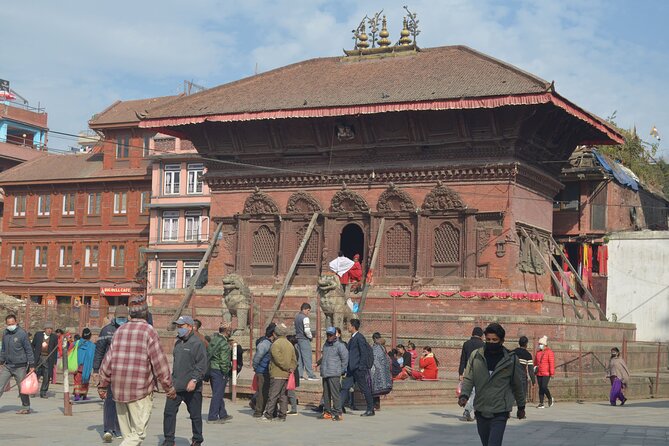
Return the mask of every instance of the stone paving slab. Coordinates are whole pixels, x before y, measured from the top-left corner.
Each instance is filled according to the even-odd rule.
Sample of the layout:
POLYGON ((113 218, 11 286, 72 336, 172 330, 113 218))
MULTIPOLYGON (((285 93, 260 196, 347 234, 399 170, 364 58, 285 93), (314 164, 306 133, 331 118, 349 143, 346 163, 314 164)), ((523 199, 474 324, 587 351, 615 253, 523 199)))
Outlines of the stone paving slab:
MULTIPOLYGON (((236 404, 226 401, 229 412, 234 418, 231 422, 221 425, 204 425, 205 445, 339 446, 348 444, 361 445, 422 445, 431 444, 480 445, 476 431, 476 424, 459 421, 462 410, 452 402, 440 405, 383 408, 374 418, 360 418, 357 413, 345 415, 343 423, 316 420, 316 413, 301 407, 298 415, 289 417, 285 423, 265 423, 252 418, 245 401, 241 400, 236 404)), ((511 419, 507 427, 504 444, 540 446, 559 445, 582 446, 602 445, 609 446, 652 446, 669 445, 669 399, 630 401, 623 407, 612 407, 607 403, 557 403, 552 408, 540 409, 528 407, 526 420, 511 419)), ((64 445, 71 446, 103 444, 101 440, 102 405, 99 399, 73 406, 74 417, 67 417, 62 414, 62 393, 48 399, 33 398, 34 413, 30 415, 15 415, 19 405, 17 394, 12 391, 0 398, 0 436, 2 444, 22 446, 64 445)), ((149 433, 144 445, 156 446, 162 443, 162 413, 165 401, 164 395, 160 394, 155 397, 149 433)), ((190 422, 183 404, 178 416, 177 445, 185 446, 190 444, 190 422)), ((205 399, 203 412, 207 410, 210 399, 205 399)), ((118 445, 121 440, 114 440, 113 444, 118 445)))

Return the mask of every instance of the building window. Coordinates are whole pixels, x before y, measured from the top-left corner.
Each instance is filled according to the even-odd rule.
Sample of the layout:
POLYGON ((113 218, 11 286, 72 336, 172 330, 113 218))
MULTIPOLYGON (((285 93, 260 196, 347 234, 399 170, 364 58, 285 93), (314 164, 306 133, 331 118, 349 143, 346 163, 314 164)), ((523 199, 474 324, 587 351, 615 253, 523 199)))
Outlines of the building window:
POLYGON ((72 246, 61 246, 59 254, 59 267, 64 268, 72 268, 72 246))
POLYGON ((162 224, 163 228, 162 233, 162 241, 178 241, 179 223, 179 211, 164 211, 163 214, 162 224))
POLYGON ((48 260, 48 246, 39 246, 35 248, 35 268, 46 268, 48 260))
POLYGON ((112 268, 123 268, 125 261, 125 247, 121 245, 113 245, 111 248, 111 260, 110 264, 112 268))
POLYGON ((127 192, 118 192, 114 194, 114 203, 113 214, 127 214, 127 192))
POLYGON ((13 215, 16 216, 25 216, 26 214, 26 196, 24 195, 16 195, 14 201, 14 208, 13 215))
POLYGON ((140 195, 140 214, 143 214, 148 213, 150 201, 150 192, 148 191, 142 191, 140 195))
POLYGON ((65 216, 73 216, 75 213, 75 201, 76 195, 73 193, 68 193, 63 195, 63 207, 62 214, 65 216))
POLYGON ((38 216, 50 216, 51 199, 50 195, 40 195, 38 198, 38 207, 37 212, 38 216))
POLYGON ((201 164, 188 164, 188 181, 187 194, 202 194, 203 190, 203 184, 202 177, 204 169, 204 165, 200 163, 201 164))
POLYGON ((186 211, 185 215, 186 225, 185 241, 196 241, 200 240, 201 228, 201 221, 202 219, 201 212, 197 211, 186 211))
POLYGON ((97 245, 90 245, 85 247, 85 253, 84 266, 87 268, 97 268, 99 259, 99 249, 97 245))
POLYGON ((167 289, 175 289, 176 287, 177 261, 162 261, 160 264, 160 288, 167 289))
POLYGON ((168 195, 172 195, 179 194, 180 182, 180 169, 181 167, 178 163, 173 165, 165 165, 164 180, 164 194, 168 195))
POLYGON ((116 153, 116 158, 120 159, 129 158, 129 150, 130 140, 129 136, 117 136, 116 153))
POLYGON ((151 148, 150 150, 151 137, 147 136, 146 135, 143 139, 143 157, 148 157, 150 154, 151 148))
POLYGON ((19 268, 23 266, 23 248, 22 246, 18 246, 16 247, 12 247, 11 252, 11 260, 10 265, 15 268, 19 268))
POLYGON ((184 272, 183 288, 189 286, 191 278, 194 277, 199 267, 199 261, 185 261, 183 266, 184 272))
POLYGON ((87 211, 88 215, 95 216, 100 215, 101 211, 101 206, 102 192, 97 192, 93 193, 88 193, 88 202, 87 211))
POLYGON ((570 182, 565 184, 565 188, 559 192, 554 201, 554 209, 562 211, 578 211, 580 202, 580 182, 570 182))

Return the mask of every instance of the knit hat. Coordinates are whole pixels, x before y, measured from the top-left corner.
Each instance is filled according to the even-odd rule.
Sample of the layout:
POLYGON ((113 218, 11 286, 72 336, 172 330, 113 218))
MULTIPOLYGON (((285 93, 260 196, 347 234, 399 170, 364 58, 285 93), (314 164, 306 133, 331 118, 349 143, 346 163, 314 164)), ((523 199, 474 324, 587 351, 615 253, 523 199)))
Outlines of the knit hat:
POLYGON ((538 344, 542 344, 547 345, 548 338, 545 335, 541 337, 538 342, 540 343, 538 344))
POLYGON ((133 314, 140 314, 148 311, 148 306, 145 295, 138 294, 131 297, 129 301, 128 309, 131 316, 131 318, 133 314))
POLYGON ((47 329, 48 328, 53 328, 53 323, 50 321, 45 321, 44 324, 43 328, 47 329))
POLYGON ((288 333, 288 327, 283 323, 281 323, 276 326, 274 331, 277 336, 286 336, 288 333))
POLYGON ((231 327, 231 323, 226 321, 224 321, 220 324, 219 329, 219 331, 224 330, 229 330, 231 327))
POLYGON ((114 316, 115 317, 126 317, 126 319, 129 315, 128 307, 124 305, 117 305, 115 309, 114 316))

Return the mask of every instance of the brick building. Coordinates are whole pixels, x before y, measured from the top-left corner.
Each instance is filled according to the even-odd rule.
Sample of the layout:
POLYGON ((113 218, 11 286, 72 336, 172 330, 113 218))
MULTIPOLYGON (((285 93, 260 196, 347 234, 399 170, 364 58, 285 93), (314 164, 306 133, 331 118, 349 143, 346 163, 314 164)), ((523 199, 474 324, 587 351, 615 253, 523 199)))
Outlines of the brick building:
POLYGON ((90 121, 90 126, 105 138, 91 153, 76 155, 47 155, 23 164, 0 174, 0 186, 5 189, 7 217, 3 223, 2 236, 5 243, 0 270, 0 288, 6 293, 67 310, 71 305, 90 304, 92 325, 106 314, 107 307, 126 302, 133 288, 144 287, 142 276, 146 262, 139 250, 148 243, 151 179, 147 131, 137 131, 137 115, 147 108, 172 98, 158 98, 144 101, 117 102, 90 121))

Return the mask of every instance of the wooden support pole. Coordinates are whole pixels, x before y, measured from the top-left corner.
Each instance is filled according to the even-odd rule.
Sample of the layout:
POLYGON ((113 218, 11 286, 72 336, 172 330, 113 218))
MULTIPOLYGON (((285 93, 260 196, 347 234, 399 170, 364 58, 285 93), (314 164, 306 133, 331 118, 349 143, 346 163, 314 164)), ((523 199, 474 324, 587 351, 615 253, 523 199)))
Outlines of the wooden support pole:
POLYGON ((357 315, 361 318, 365 304, 367 295, 372 284, 374 272, 380 249, 385 222, 385 218, 381 218, 375 240, 374 249, 361 296, 361 298, 357 315))

